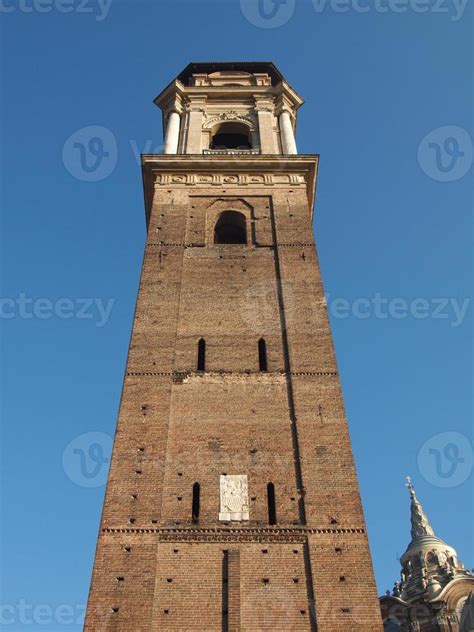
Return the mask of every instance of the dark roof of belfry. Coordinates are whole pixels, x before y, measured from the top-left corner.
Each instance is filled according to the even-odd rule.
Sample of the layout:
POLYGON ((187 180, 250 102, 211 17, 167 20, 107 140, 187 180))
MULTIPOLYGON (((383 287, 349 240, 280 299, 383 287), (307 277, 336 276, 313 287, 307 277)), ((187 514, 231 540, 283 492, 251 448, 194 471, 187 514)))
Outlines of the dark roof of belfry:
POLYGON ((191 62, 177 77, 182 83, 186 85, 191 76, 195 73, 204 73, 206 74, 222 70, 240 71, 254 73, 265 73, 269 74, 272 80, 272 85, 276 85, 284 79, 283 76, 272 62, 258 62, 191 62))

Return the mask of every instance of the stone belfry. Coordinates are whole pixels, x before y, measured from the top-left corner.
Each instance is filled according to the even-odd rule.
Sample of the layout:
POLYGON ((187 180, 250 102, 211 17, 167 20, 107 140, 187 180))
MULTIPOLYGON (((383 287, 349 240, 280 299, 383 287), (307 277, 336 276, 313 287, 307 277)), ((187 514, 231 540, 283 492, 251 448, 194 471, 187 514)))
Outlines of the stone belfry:
POLYGON ((318 156, 297 154, 295 138, 296 114, 303 101, 272 63, 192 63, 155 99, 163 114, 165 154, 142 156, 148 234, 118 422, 84 629, 88 632, 217 631, 302 630, 324 632, 381 632, 382 624, 312 228, 318 156))

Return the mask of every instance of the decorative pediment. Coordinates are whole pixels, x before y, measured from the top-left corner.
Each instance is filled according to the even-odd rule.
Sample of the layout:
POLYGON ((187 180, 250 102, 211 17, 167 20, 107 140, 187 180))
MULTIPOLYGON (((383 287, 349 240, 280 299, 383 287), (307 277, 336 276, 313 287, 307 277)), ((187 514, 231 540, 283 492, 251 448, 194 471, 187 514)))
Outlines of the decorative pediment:
POLYGON ((203 129, 212 129, 216 125, 220 123, 227 122, 233 122, 245 124, 249 127, 251 131, 255 131, 256 127, 256 123, 254 118, 250 115, 243 114, 238 112, 234 110, 230 110, 216 115, 212 115, 207 118, 203 126, 203 129))

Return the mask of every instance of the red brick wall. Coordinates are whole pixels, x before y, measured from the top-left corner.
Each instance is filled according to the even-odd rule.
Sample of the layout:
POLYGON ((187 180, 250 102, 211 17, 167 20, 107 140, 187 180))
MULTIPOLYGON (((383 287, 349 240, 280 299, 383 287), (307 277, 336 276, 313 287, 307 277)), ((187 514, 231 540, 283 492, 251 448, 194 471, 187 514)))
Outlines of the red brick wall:
POLYGON ((151 216, 127 369, 86 620, 85 631, 218 630, 315 630, 314 600, 319 632, 381 631, 381 623, 358 488, 315 250, 305 185, 196 187, 183 184, 157 185, 151 216), (250 521, 229 526, 219 522, 219 476, 224 473, 248 475, 250 521), (247 217, 248 245, 212 245, 213 228, 220 211, 235 208, 247 217), (277 526, 268 526, 267 482, 276 485, 277 526), (200 482, 201 496, 199 525, 191 523, 192 485, 200 482), (258 338, 266 339, 269 372, 258 372, 258 338), (206 373, 196 373, 198 339, 206 340, 206 373), (228 596, 228 616, 223 618, 223 594, 228 596), (227 588, 223 579, 224 550, 227 557, 227 588))

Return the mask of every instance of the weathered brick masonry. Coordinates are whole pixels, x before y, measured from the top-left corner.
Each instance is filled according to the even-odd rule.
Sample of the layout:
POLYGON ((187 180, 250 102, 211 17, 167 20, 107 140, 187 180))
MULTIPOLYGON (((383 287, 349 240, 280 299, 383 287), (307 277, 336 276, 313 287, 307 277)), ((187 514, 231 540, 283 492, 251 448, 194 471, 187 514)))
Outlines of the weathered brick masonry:
MULTIPOLYGON (((357 482, 312 229, 312 210, 318 157, 285 154, 276 113, 269 123, 257 109, 255 130, 275 131, 273 154, 261 151, 265 140, 254 135, 252 145, 259 152, 186 152, 187 142, 196 144, 191 96, 182 114, 178 153, 143 157, 148 233, 129 355, 84 630, 88 632, 178 630, 303 630, 325 632, 380 632, 382 627, 357 482), (221 520, 220 476, 246 475, 248 483, 248 519, 221 520), (223 212, 236 210, 243 223, 246 243, 215 243, 215 228, 223 212), (198 366, 199 340, 205 341, 205 367, 198 366), (273 483, 275 500, 273 509, 268 484, 273 483), (261 338, 265 345, 266 365, 262 365, 261 338)), ((208 88, 203 121, 210 103, 228 110, 229 101, 220 97, 224 84, 208 88)), ((272 76, 265 98, 277 103, 279 85, 272 76)), ((234 109, 247 102, 236 87, 224 88, 234 93, 234 109)), ((249 84, 253 104, 264 98, 249 84)), ((233 73, 258 77, 234 64, 233 73)))

